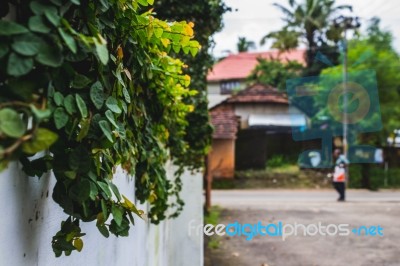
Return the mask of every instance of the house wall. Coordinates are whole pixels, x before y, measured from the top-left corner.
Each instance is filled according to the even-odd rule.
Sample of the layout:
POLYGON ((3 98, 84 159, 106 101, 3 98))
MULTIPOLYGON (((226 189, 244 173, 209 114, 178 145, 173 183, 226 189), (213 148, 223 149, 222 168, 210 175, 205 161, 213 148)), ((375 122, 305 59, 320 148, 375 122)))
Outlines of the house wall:
POLYGON ((213 176, 217 178, 234 178, 235 162, 235 139, 213 139, 212 144, 212 150, 210 154, 210 163, 209 168, 213 176))
POLYGON ((241 104, 237 103, 239 104, 235 104, 235 114, 240 117, 240 126, 242 130, 248 127, 248 121, 250 115, 263 115, 284 114, 305 114, 301 112, 301 111, 294 107, 289 107, 288 105, 284 104, 261 103, 245 103, 241 104))
POLYGON ((208 94, 221 94, 220 90, 220 86, 219 82, 211 82, 207 84, 207 90, 208 94))
MULTIPOLYGON (((52 173, 47 174, 40 178, 27 176, 21 172, 19 163, 11 163, 7 169, 0 173, 0 210, 2 210, 2 218, 0 222, 0 236, 2 240, 0 244, 0 265, 23 266, 28 265, 51 266, 76 265, 99 266, 103 265, 124 266, 168 266, 203 265, 203 242, 202 235, 189 235, 188 226, 191 220, 196 224, 203 224, 202 176, 200 173, 194 174, 186 171, 182 177, 183 185, 181 195, 185 203, 184 210, 178 218, 164 221, 156 226, 136 217, 135 224, 131 229, 128 237, 116 237, 112 235, 106 240, 98 231, 94 222, 81 224, 83 231, 88 234, 83 237, 84 245, 82 252, 74 252, 68 257, 55 258, 51 246, 52 236, 59 230, 61 221, 68 217, 52 199, 52 190, 55 184, 55 179, 52 173)), ((114 176, 114 181, 120 189, 121 193, 132 199, 135 199, 134 186, 135 180, 119 169, 114 176)), ((135 202, 139 209, 148 211, 148 205, 135 202)), ((173 178, 173 167, 167 166, 168 177, 173 178)))

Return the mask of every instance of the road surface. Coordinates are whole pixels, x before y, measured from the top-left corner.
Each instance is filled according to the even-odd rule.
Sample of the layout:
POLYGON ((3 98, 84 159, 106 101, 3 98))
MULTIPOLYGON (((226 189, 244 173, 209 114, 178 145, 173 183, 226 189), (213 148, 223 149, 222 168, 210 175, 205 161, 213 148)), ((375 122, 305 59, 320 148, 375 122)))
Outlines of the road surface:
MULTIPOLYGON (((253 207, 260 208, 278 204, 290 203, 290 205, 296 204, 305 205, 323 205, 335 203, 335 200, 339 197, 335 190, 331 189, 317 190, 301 190, 265 189, 263 190, 213 190, 211 195, 212 197, 212 205, 218 205, 222 207, 253 207)), ((377 192, 365 190, 360 190, 348 189, 346 192, 347 203, 363 203, 367 202, 371 203, 390 202, 400 202, 400 190, 382 190, 377 192)))
POLYGON ((247 223, 254 224, 260 221, 265 224, 282 222, 284 224, 316 224, 320 222, 324 225, 335 224, 347 224, 352 228, 379 226, 383 227, 383 236, 359 235, 352 234, 345 236, 313 236, 300 234, 296 236, 290 236, 284 242, 280 237, 262 236, 256 236, 251 240, 247 240, 242 236, 218 236, 219 248, 206 252, 206 265, 213 266, 235 265, 278 266, 342 266, 346 265, 359 266, 374 266, 379 265, 400 266, 400 192, 387 190, 376 192, 372 192, 364 190, 349 190, 347 194, 347 202, 336 202, 337 194, 332 190, 224 190, 226 191, 212 191, 212 205, 220 205, 223 209, 219 223, 226 224, 237 222, 242 224, 247 223))

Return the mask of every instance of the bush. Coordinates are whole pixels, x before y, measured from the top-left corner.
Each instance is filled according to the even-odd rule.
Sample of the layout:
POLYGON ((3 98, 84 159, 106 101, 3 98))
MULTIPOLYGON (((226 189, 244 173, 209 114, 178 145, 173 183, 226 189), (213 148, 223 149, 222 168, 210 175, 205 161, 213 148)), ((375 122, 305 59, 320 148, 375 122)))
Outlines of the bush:
POLYGON ((283 155, 273 155, 267 162, 267 168, 269 167, 273 168, 282 166, 286 164, 287 164, 283 155))

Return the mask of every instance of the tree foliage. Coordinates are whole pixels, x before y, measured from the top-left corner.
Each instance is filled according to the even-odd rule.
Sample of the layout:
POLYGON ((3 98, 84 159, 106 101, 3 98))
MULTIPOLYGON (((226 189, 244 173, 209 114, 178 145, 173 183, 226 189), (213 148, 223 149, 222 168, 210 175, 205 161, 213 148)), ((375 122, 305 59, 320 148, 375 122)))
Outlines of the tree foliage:
MULTIPOLYGON (((52 245, 56 256, 60 256, 64 251, 67 256, 74 250, 80 251, 83 246, 80 222, 95 221, 100 233, 107 237, 110 233, 119 236, 128 236, 130 225, 134 223, 133 215, 143 215, 128 198, 121 194, 112 180, 116 167, 120 166, 135 178, 136 195, 140 202, 148 201, 150 208, 148 215, 151 222, 156 223, 167 217, 167 208, 171 208, 174 216, 180 211, 183 204, 178 193, 181 187, 179 176, 183 167, 189 163, 186 157, 194 148, 200 155, 202 150, 189 145, 187 115, 195 109, 190 99, 199 93, 189 88, 191 77, 183 72, 187 66, 175 56, 179 54, 197 55, 200 45, 193 37, 193 23, 164 21, 155 17, 151 7, 153 0, 126 1, 120 0, 24 0, 14 6, 16 17, 11 21, 4 18, 0 20, 0 164, 3 169, 11 160, 20 160, 26 174, 39 176, 52 169, 57 182, 51 195, 69 217, 62 222, 61 229, 53 238, 52 245), (166 178, 165 165, 170 158, 179 166, 178 177, 174 183, 166 178), (35 159, 29 158, 36 154, 35 159)), ((2 1, 1 15, 5 16, 13 1, 2 1)))
POLYGON ((277 88, 282 91, 286 91, 286 80, 297 77, 301 74, 303 67, 301 64, 295 61, 290 61, 286 63, 283 63, 278 59, 271 58, 267 60, 268 59, 259 58, 256 66, 247 79, 248 82, 253 83, 259 83, 272 86, 277 88))
MULTIPOLYGON (((376 73, 376 80, 379 96, 380 110, 383 129, 377 134, 364 136, 361 142, 372 144, 384 145, 387 137, 393 130, 399 128, 398 118, 400 115, 400 109, 398 106, 400 99, 400 57, 393 47, 392 42, 392 36, 390 32, 382 30, 379 25, 379 19, 373 18, 370 23, 367 30, 367 34, 349 42, 348 51, 348 70, 350 73, 364 70, 374 70, 376 73)), ((343 64, 337 66, 325 69, 321 74, 323 76, 341 76, 343 71, 343 64)), ((327 104, 317 100, 316 104, 318 109, 323 113, 327 104)), ((364 77, 368 79, 373 77, 364 77)))
POLYGON ((341 5, 335 6, 335 0, 305 0, 300 2, 293 0, 288 0, 289 7, 276 3, 274 4, 284 15, 283 19, 286 23, 282 29, 268 34, 261 39, 261 44, 265 43, 267 39, 273 39, 272 47, 282 50, 290 50, 298 47, 300 43, 304 43, 307 48, 306 60, 307 64, 307 74, 313 75, 318 74, 322 66, 315 62, 314 60, 318 50, 322 50, 326 54, 331 54, 332 61, 335 61, 338 55, 335 48, 330 45, 340 40, 341 29, 335 29, 332 25, 332 19, 343 9, 352 10, 351 6, 347 5, 341 5))
POLYGON ((247 52, 251 50, 256 48, 256 44, 252 41, 248 40, 244 37, 240 37, 238 38, 237 47, 237 51, 240 52, 247 52))

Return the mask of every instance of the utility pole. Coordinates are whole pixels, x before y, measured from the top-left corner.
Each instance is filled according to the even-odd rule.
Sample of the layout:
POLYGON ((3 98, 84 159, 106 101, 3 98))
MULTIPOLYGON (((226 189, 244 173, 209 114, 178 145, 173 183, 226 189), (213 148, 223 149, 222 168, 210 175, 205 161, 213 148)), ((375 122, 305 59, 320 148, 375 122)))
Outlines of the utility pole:
MULTIPOLYGON (((359 21, 359 17, 344 16, 340 16, 334 20, 334 27, 339 28, 343 30, 343 98, 343 142, 342 140, 343 148, 344 157, 348 159, 348 111, 347 113, 348 105, 348 92, 347 88, 348 74, 348 67, 347 56, 348 52, 347 41, 347 30, 353 30, 358 29, 361 25, 359 21)), ((346 180, 348 181, 349 177, 348 170, 346 167, 346 180)))

